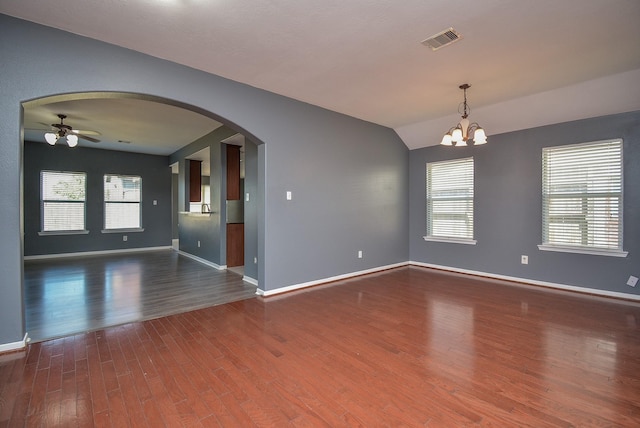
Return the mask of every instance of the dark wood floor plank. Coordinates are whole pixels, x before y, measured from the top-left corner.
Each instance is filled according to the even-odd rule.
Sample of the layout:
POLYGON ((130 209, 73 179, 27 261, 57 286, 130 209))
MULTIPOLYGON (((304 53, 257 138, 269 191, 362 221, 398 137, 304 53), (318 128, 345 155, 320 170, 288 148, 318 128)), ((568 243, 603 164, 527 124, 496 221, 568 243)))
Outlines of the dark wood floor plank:
POLYGON ((167 249, 147 252, 54 259, 24 261, 26 330, 33 341, 40 341, 137 321, 146 320, 253 297, 257 288, 242 281, 242 276, 228 271, 219 271, 167 249))
POLYGON ((640 303, 568 293, 406 267, 266 299, 254 298, 29 345, 25 353, 0 358, 0 426, 125 426, 140 427, 221 426, 431 426, 640 427, 640 303))

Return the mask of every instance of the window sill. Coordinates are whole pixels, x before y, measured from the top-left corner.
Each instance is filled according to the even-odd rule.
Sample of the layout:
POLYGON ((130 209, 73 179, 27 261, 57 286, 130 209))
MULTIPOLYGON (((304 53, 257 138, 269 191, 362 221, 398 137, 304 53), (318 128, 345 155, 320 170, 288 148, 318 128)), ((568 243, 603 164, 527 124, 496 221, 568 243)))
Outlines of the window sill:
POLYGON ((422 238, 426 241, 438 242, 453 243, 469 245, 476 245, 478 240, 459 238, 440 237, 432 236, 425 236, 422 238))
POLYGON ((599 249, 580 247, 560 246, 545 244, 538 245, 538 249, 542 251, 548 251, 561 252, 594 255, 617 257, 627 257, 628 253, 627 251, 599 249))
POLYGON ((105 229, 101 230, 101 233, 105 234, 110 233, 129 233, 144 232, 144 228, 123 228, 121 229, 105 229))
POLYGON ((89 234, 89 230, 71 230, 69 231, 42 231, 38 232, 39 237, 40 236, 51 236, 70 235, 80 235, 89 234))

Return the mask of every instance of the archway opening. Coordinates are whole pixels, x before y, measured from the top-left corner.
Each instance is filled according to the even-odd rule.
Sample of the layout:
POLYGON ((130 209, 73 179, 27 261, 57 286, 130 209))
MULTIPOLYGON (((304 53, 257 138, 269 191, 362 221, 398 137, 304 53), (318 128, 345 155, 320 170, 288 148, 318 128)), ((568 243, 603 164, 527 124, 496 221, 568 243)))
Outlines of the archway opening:
MULTIPOLYGON (((158 207, 165 208, 167 191, 155 190, 159 196, 144 195, 145 189, 156 187, 153 162, 145 167, 146 173, 137 175, 134 166, 141 168, 150 159, 165 158, 165 168, 169 169, 170 159, 189 159, 191 151, 195 153, 200 145, 210 147, 211 142, 218 138, 218 144, 225 144, 222 140, 233 135, 242 135, 252 146, 252 186, 257 191, 263 187, 264 177, 258 177, 258 153, 259 140, 242 129, 210 112, 197 107, 159 97, 141 94, 112 92, 85 92, 48 96, 23 103, 24 154, 23 161, 24 182, 23 221, 23 246, 25 263, 35 260, 75 260, 88 255, 110 256, 116 253, 164 247, 163 240, 143 239, 144 235, 151 236, 158 226, 144 226, 154 222, 143 217, 145 209, 149 218, 166 217, 158 214, 158 207), (70 172, 86 173, 85 220, 86 233, 69 233, 47 234, 42 230, 44 204, 42 196, 42 171, 70 172), (105 200, 103 183, 107 175, 121 177, 142 176, 143 194, 140 211, 143 219, 141 232, 121 231, 110 233, 105 225, 105 211, 109 202, 105 200), (78 145, 72 148, 59 139, 52 148, 44 139, 45 132, 54 129, 60 114, 66 115, 64 123, 80 134, 78 145), (31 165, 35 153, 40 153, 48 161, 31 165)), ((255 285, 258 283, 258 265, 263 259, 259 253, 258 241, 263 238, 258 217, 263 217, 264 207, 255 204, 265 198, 254 197, 252 234, 246 234, 245 241, 249 260, 256 261, 253 267, 255 285)), ((42 280, 38 301, 46 300, 46 284, 53 283, 42 280)), ((25 300, 29 293, 30 279, 23 271, 25 300)), ((72 288, 86 285, 87 280, 69 279, 72 288)), ((34 312, 25 304, 26 326, 29 333, 29 318, 34 312)), ((211 215, 219 215, 218 224, 224 223, 225 209, 211 215)), ((198 248, 211 241, 208 236, 197 240, 198 248)), ((217 245, 224 245, 225 233, 219 233, 217 245)), ((225 268, 223 257, 219 262, 211 262, 219 268, 225 268)), ((206 264, 207 258, 196 254, 194 258, 206 264)), ((136 319, 117 319, 116 323, 133 321, 136 319)), ((141 319, 154 315, 140 313, 141 319)), ((189 254, 188 248, 179 249, 182 253, 189 254)), ((136 298, 126 293, 119 297, 136 298)), ((103 290, 103 296, 109 294, 109 290, 103 290)), ((54 336, 43 336, 38 339, 49 338, 54 336)), ((165 246, 171 247, 171 239, 165 246)), ((95 313, 87 316, 94 318, 95 313)))

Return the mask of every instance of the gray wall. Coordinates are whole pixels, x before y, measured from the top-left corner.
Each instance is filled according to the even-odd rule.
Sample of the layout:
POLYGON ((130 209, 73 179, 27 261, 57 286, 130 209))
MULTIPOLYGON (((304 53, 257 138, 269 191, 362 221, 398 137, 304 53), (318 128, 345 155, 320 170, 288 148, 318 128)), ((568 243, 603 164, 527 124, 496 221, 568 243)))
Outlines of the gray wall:
POLYGON ((52 147, 45 143, 25 142, 24 147, 24 256, 164 246, 171 246, 171 172, 166 157, 79 147, 73 148, 59 144, 52 147), (38 236, 41 229, 40 194, 40 174, 41 170, 52 170, 86 172, 87 176, 86 206, 86 227, 90 234, 84 235, 68 235, 38 236), (103 174, 139 175, 142 179, 142 202, 141 207, 143 232, 102 233, 104 213, 103 190, 103 174), (127 241, 123 242, 123 235, 127 235, 127 241), (157 205, 153 205, 153 200, 157 200, 157 205))
POLYGON ((244 233, 245 237, 244 256, 244 275, 257 280, 258 278, 258 266, 257 262, 258 252, 258 232, 259 208, 262 197, 260 190, 258 172, 258 147, 248 139, 245 139, 245 155, 244 159, 245 167, 244 192, 243 199, 245 199, 244 206, 244 233), (245 194, 249 194, 249 201, 246 201, 245 194))
POLYGON ((264 199, 259 222, 259 282, 265 291, 408 260, 408 150, 393 130, 355 119, 196 70, 114 46, 2 15, 0 19, 0 73, 2 80, 0 99, 0 177, 3 183, 0 212, 4 227, 0 230, 0 344, 18 341, 23 339, 21 185, 22 161, 21 125, 21 102, 57 94, 102 91, 132 92, 165 98, 196 107, 259 143, 259 169, 264 175, 264 199), (70 62, 68 57, 58 55, 62 47, 83 60, 70 62), (286 190, 293 191, 293 201, 285 201, 286 190), (356 257, 359 248, 365 252, 363 260, 356 257))
MULTIPOLYGON (((203 184, 211 184, 211 214, 206 216, 195 214, 176 213, 179 220, 178 226, 181 251, 191 254, 221 266, 226 264, 226 227, 220 227, 226 224, 226 216, 224 200, 226 200, 226 147, 220 142, 234 132, 228 128, 222 127, 184 147, 170 156, 170 163, 179 162, 182 166, 186 157, 206 147, 210 148, 211 177, 203 177, 203 184)), ((263 190, 258 183, 264 181, 258 173, 258 147, 251 141, 246 138, 245 151, 245 179, 241 180, 242 191, 250 192, 250 201, 245 203, 245 264, 244 275, 258 281, 258 223, 261 209, 264 205, 263 190)), ((175 186, 182 186, 176 174, 175 186)))
POLYGON ((179 214, 179 249, 184 252, 193 255, 221 266, 225 263, 220 259, 219 242, 219 217, 213 214, 211 215, 189 214, 183 212, 179 214))
POLYGON ((179 213, 178 198, 179 189, 178 187, 179 183, 179 179, 178 174, 172 174, 172 187, 171 191, 172 203, 171 213, 172 219, 172 233, 171 235, 172 239, 178 239, 178 211, 179 213))
POLYGON ((438 146, 412 151, 410 155, 410 255, 412 261, 527 279, 640 295, 640 288, 632 288, 626 285, 629 275, 640 277, 640 112, 627 113, 554 125, 491 136, 487 145, 475 147, 457 148, 438 146), (542 240, 541 185, 541 160, 543 147, 602 140, 611 138, 624 138, 624 249, 629 253, 627 258, 541 251, 536 247, 542 240), (425 166, 428 162, 473 156, 475 165, 475 236, 478 242, 476 246, 424 241, 422 237, 426 234, 425 166), (520 255, 529 255, 529 265, 520 264, 520 255))
POLYGON ((184 211, 189 204, 186 191, 182 192, 182 200, 179 200, 178 227, 179 250, 191 254, 220 266, 226 265, 226 227, 220 227, 226 223, 226 206, 223 202, 226 197, 226 152, 223 148, 222 140, 237 133, 233 129, 223 126, 200 138, 170 155, 170 163, 179 162, 179 174, 178 185, 181 191, 188 186, 188 173, 186 173, 189 163, 184 160, 189 156, 203 149, 209 148, 210 176, 205 179, 210 186, 211 198, 210 209, 212 213, 208 215, 194 214, 186 214, 184 211))

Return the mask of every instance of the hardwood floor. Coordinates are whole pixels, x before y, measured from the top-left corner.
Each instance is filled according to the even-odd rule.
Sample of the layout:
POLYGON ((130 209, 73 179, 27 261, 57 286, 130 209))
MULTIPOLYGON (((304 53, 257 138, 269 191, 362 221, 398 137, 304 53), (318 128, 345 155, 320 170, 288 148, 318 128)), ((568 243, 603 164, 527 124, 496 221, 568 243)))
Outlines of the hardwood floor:
POLYGON ((24 353, 4 355, 0 362, 0 427, 36 426, 261 427, 418 426, 441 427, 473 426, 532 427, 640 426, 640 304, 477 279, 412 267, 406 267, 265 299, 255 298, 30 345, 24 353))
POLYGON ((48 260, 25 261, 25 308, 27 332, 32 340, 37 341, 65 336, 135 321, 139 321, 248 298, 255 297, 256 287, 242 282, 242 276, 229 272, 219 271, 170 250, 153 251, 48 260))

